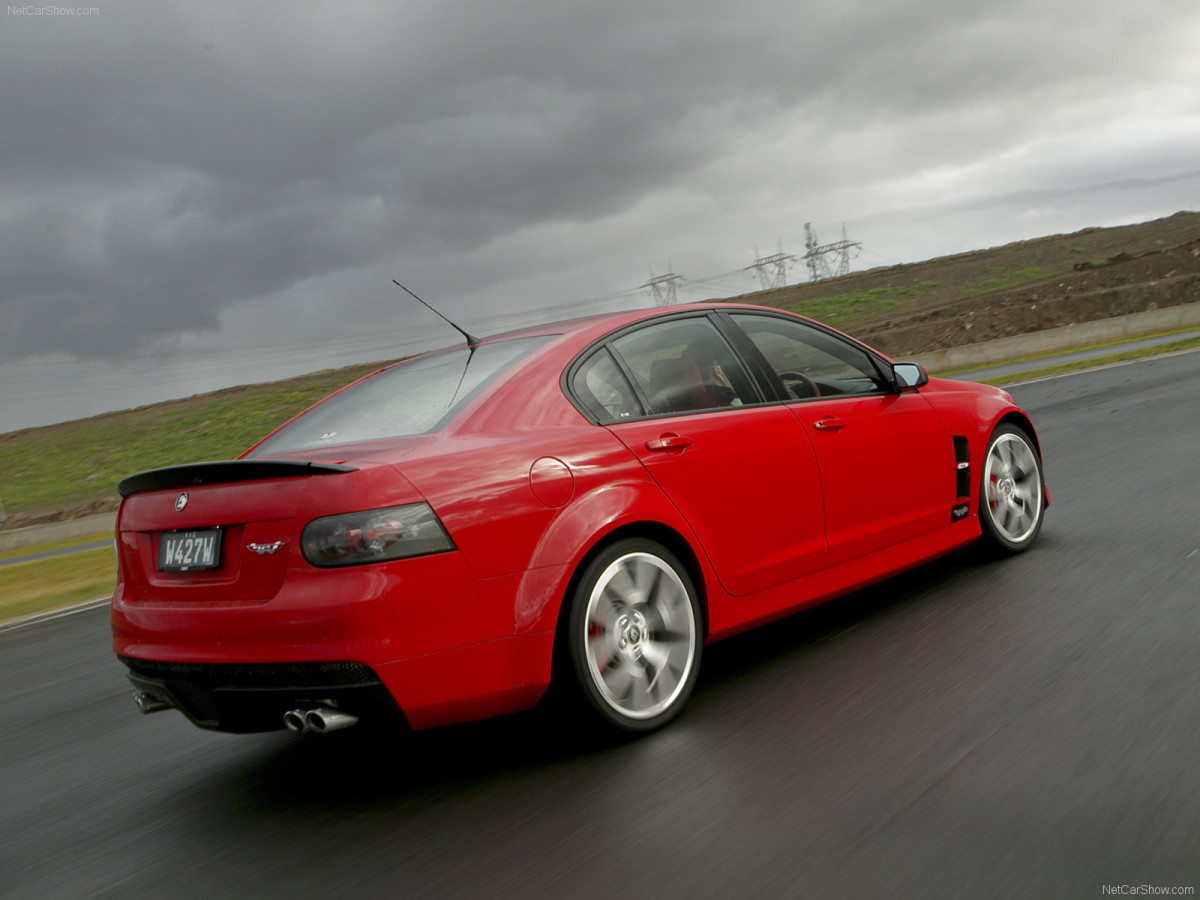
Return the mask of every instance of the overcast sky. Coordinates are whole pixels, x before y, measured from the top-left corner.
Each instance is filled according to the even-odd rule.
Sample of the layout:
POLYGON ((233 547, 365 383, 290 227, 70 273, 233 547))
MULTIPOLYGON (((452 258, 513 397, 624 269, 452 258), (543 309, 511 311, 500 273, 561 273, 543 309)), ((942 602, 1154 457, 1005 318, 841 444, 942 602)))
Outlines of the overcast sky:
POLYGON ((897 0, 623 2, 619 0, 446 0, 383 2, 102 3, 97 6, 5 6, 0 34, 0 432, 333 365, 391 357, 457 338, 390 283, 394 276, 477 334, 518 322, 654 303, 642 286, 652 274, 678 273, 680 301, 732 296, 757 288, 744 266, 779 249, 803 255, 805 222, 827 243, 847 234, 864 245, 855 270, 1086 228, 1143 221, 1200 206, 1200 4, 1192 0, 1007 0, 1003 3, 897 0))

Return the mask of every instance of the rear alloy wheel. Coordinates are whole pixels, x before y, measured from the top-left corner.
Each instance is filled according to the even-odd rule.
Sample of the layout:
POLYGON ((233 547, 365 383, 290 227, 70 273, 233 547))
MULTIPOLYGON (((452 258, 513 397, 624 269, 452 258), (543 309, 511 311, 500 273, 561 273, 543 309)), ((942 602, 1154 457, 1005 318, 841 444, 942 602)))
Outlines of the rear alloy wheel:
POLYGON ((1034 541, 1040 530, 1044 515, 1045 495, 1041 462, 1031 439, 1023 430, 1010 425, 1000 425, 992 435, 985 455, 980 498, 980 519, 984 536, 997 548, 1012 553, 1027 549, 1034 541))
POLYGON ((651 731, 674 719, 692 692, 698 673, 702 642, 699 604, 689 574, 669 550, 649 540, 627 538, 606 549, 587 567, 576 590, 568 624, 570 656, 575 678, 589 704, 604 722, 621 730, 638 733, 651 731))

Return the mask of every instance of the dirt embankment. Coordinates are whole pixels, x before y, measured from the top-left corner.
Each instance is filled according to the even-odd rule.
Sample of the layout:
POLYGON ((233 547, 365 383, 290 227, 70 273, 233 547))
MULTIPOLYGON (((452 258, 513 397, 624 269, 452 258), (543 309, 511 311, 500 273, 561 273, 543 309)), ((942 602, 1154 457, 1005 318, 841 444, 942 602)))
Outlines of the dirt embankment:
POLYGON ((0 526, 0 532, 41 525, 47 525, 62 522, 67 522, 92 516, 115 512, 120 504, 120 498, 115 496, 92 499, 80 502, 20 511, 8 515, 0 526))
POLYGON ((783 306, 845 293, 925 288, 924 292, 888 313, 867 314, 844 328, 893 357, 965 345, 1067 325, 1200 301, 1200 213, 1182 212, 1166 218, 1136 225, 1087 229, 1070 234, 1049 236, 917 263, 877 268, 825 281, 796 285, 745 297, 752 302, 783 306))
POLYGON ((1200 301, 1200 240, 1187 245, 1156 250, 1137 255, 1123 253, 1098 264, 1086 263, 1070 274, 1053 275, 1009 290, 993 292, 976 298, 896 317, 889 322, 869 324, 859 329, 858 336, 893 356, 954 347, 1078 323, 1200 301))

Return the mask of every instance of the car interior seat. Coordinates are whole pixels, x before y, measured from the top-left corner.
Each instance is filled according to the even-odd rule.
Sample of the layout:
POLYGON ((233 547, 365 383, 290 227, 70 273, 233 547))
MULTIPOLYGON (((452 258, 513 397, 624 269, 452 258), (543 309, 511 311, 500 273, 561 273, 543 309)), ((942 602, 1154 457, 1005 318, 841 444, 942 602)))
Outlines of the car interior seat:
POLYGON ((653 361, 651 369, 649 386, 651 403, 655 412, 675 412, 704 409, 727 405, 711 394, 705 386, 699 370, 694 361, 688 358, 680 357, 653 361))

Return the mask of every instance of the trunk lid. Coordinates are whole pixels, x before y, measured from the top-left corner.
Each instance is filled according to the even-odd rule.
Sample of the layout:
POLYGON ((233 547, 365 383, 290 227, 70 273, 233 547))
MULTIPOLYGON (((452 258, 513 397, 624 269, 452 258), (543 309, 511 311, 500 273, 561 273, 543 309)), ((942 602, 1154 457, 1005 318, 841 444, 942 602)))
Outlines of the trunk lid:
POLYGON ((119 485, 124 498, 117 522, 118 553, 126 597, 132 602, 190 602, 213 605, 268 601, 278 593, 291 566, 308 567, 300 551, 300 534, 307 523, 319 515, 421 500, 414 488, 390 465, 375 463, 353 465, 287 460, 235 460, 156 469, 128 477, 119 485), (215 550, 212 556, 192 555, 192 545, 215 550))

